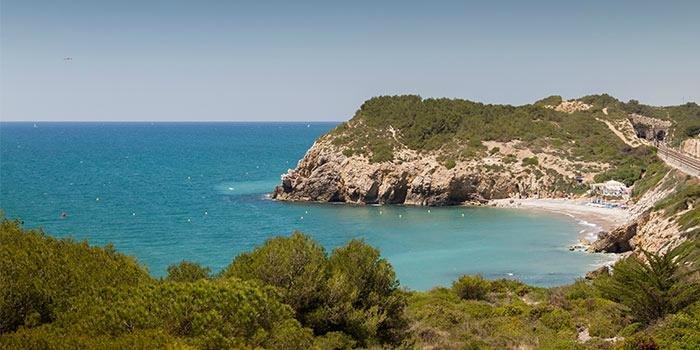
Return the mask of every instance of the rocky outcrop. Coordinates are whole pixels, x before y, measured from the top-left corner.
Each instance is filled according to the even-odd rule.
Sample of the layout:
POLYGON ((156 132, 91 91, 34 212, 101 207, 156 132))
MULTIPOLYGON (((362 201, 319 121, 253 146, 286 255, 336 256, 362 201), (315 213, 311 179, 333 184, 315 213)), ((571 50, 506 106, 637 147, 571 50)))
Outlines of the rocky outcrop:
POLYGON ((593 106, 577 100, 570 100, 568 101, 562 101, 559 105, 555 106, 549 105, 545 105, 546 108, 554 109, 554 110, 570 114, 575 112, 588 110, 593 107, 593 106))
POLYGON ((432 206, 453 205, 465 203, 483 203, 491 199, 515 197, 552 196, 563 196, 552 189, 552 185, 564 176, 556 172, 544 172, 532 166, 525 166, 518 160, 507 164, 502 161, 504 154, 491 154, 487 160, 477 159, 467 162, 458 162, 450 169, 439 162, 437 153, 420 153, 406 148, 395 151, 395 160, 391 162, 372 163, 364 156, 345 156, 332 142, 328 135, 318 140, 298 163, 297 167, 282 176, 282 183, 274 189, 273 198, 288 201, 342 202, 362 204, 407 204, 432 206))
POLYGON ((592 243, 589 249, 594 252, 618 253, 622 253, 630 251, 634 249, 633 239, 637 234, 640 226, 644 226, 649 219, 649 213, 645 213, 636 220, 626 225, 621 226, 611 231, 601 233, 596 241, 592 243))
MULTIPOLYGON (((589 246, 588 250, 595 252, 622 253, 630 251, 637 251, 664 252, 677 246, 687 239, 694 231, 698 230, 697 227, 682 228, 678 223, 679 217, 683 215, 686 211, 681 211, 672 215, 666 215, 663 209, 657 209, 655 205, 674 193, 678 184, 690 180, 682 173, 676 170, 670 170, 658 184, 648 191, 631 206, 628 210, 632 218, 629 222, 611 231, 599 234, 598 239, 589 246)), ((690 186, 698 186, 694 181, 690 186)))
POLYGON ((696 137, 689 139, 685 140, 681 143, 680 148, 681 152, 685 153, 692 156, 700 159, 700 137, 696 137))

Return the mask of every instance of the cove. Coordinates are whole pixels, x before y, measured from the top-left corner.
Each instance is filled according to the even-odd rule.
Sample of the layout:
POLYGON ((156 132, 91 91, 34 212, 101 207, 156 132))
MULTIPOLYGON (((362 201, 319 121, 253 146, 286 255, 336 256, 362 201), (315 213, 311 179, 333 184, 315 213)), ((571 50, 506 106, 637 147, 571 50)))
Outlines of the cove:
POLYGON ((431 208, 400 206, 361 206, 278 202, 269 199, 267 194, 279 183, 279 175, 295 165, 315 139, 337 125, 332 123, 40 123, 0 123, 1 178, 0 205, 7 217, 23 219, 26 227, 42 227, 49 235, 86 239, 93 244, 111 243, 120 251, 134 256, 156 276, 164 275, 167 265, 184 260, 197 261, 217 271, 225 267, 235 255, 252 249, 271 237, 300 230, 314 237, 329 251, 354 238, 360 238, 377 247, 394 267, 402 285, 412 289, 425 290, 440 285, 448 285, 461 274, 480 274, 488 278, 514 278, 533 285, 548 286, 568 283, 610 259, 606 255, 567 251, 567 247, 576 241, 582 226, 570 217, 521 210, 463 207, 431 208))

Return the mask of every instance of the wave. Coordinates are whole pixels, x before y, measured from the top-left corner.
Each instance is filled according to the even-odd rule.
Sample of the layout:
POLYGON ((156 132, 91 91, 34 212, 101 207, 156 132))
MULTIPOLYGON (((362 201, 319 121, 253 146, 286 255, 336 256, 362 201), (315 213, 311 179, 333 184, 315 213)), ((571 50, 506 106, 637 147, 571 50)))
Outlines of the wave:
POLYGON ((254 180, 256 181, 225 182, 215 186, 217 192, 224 195, 234 195, 257 194, 269 194, 274 188, 278 184, 278 180, 254 180))

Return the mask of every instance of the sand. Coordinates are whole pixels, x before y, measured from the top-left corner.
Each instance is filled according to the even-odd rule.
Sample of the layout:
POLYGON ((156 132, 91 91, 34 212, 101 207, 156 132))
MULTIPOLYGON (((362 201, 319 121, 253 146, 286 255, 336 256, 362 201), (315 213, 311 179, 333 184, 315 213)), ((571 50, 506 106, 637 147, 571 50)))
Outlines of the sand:
POLYGON ((528 199, 504 199, 492 200, 490 203, 498 207, 531 209, 540 210, 567 215, 576 218, 586 225, 586 223, 598 226, 602 230, 608 231, 616 228, 630 221, 633 215, 627 210, 620 208, 608 208, 591 206, 587 199, 580 200, 568 199, 538 199, 530 198, 528 199))

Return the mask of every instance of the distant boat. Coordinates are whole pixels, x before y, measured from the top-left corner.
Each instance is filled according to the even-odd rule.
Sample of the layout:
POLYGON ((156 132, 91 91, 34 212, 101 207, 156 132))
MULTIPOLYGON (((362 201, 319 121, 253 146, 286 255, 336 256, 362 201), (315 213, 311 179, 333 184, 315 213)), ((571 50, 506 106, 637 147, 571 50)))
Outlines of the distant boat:
POLYGON ((33 125, 34 128, 37 128, 37 124, 35 122, 33 125))

